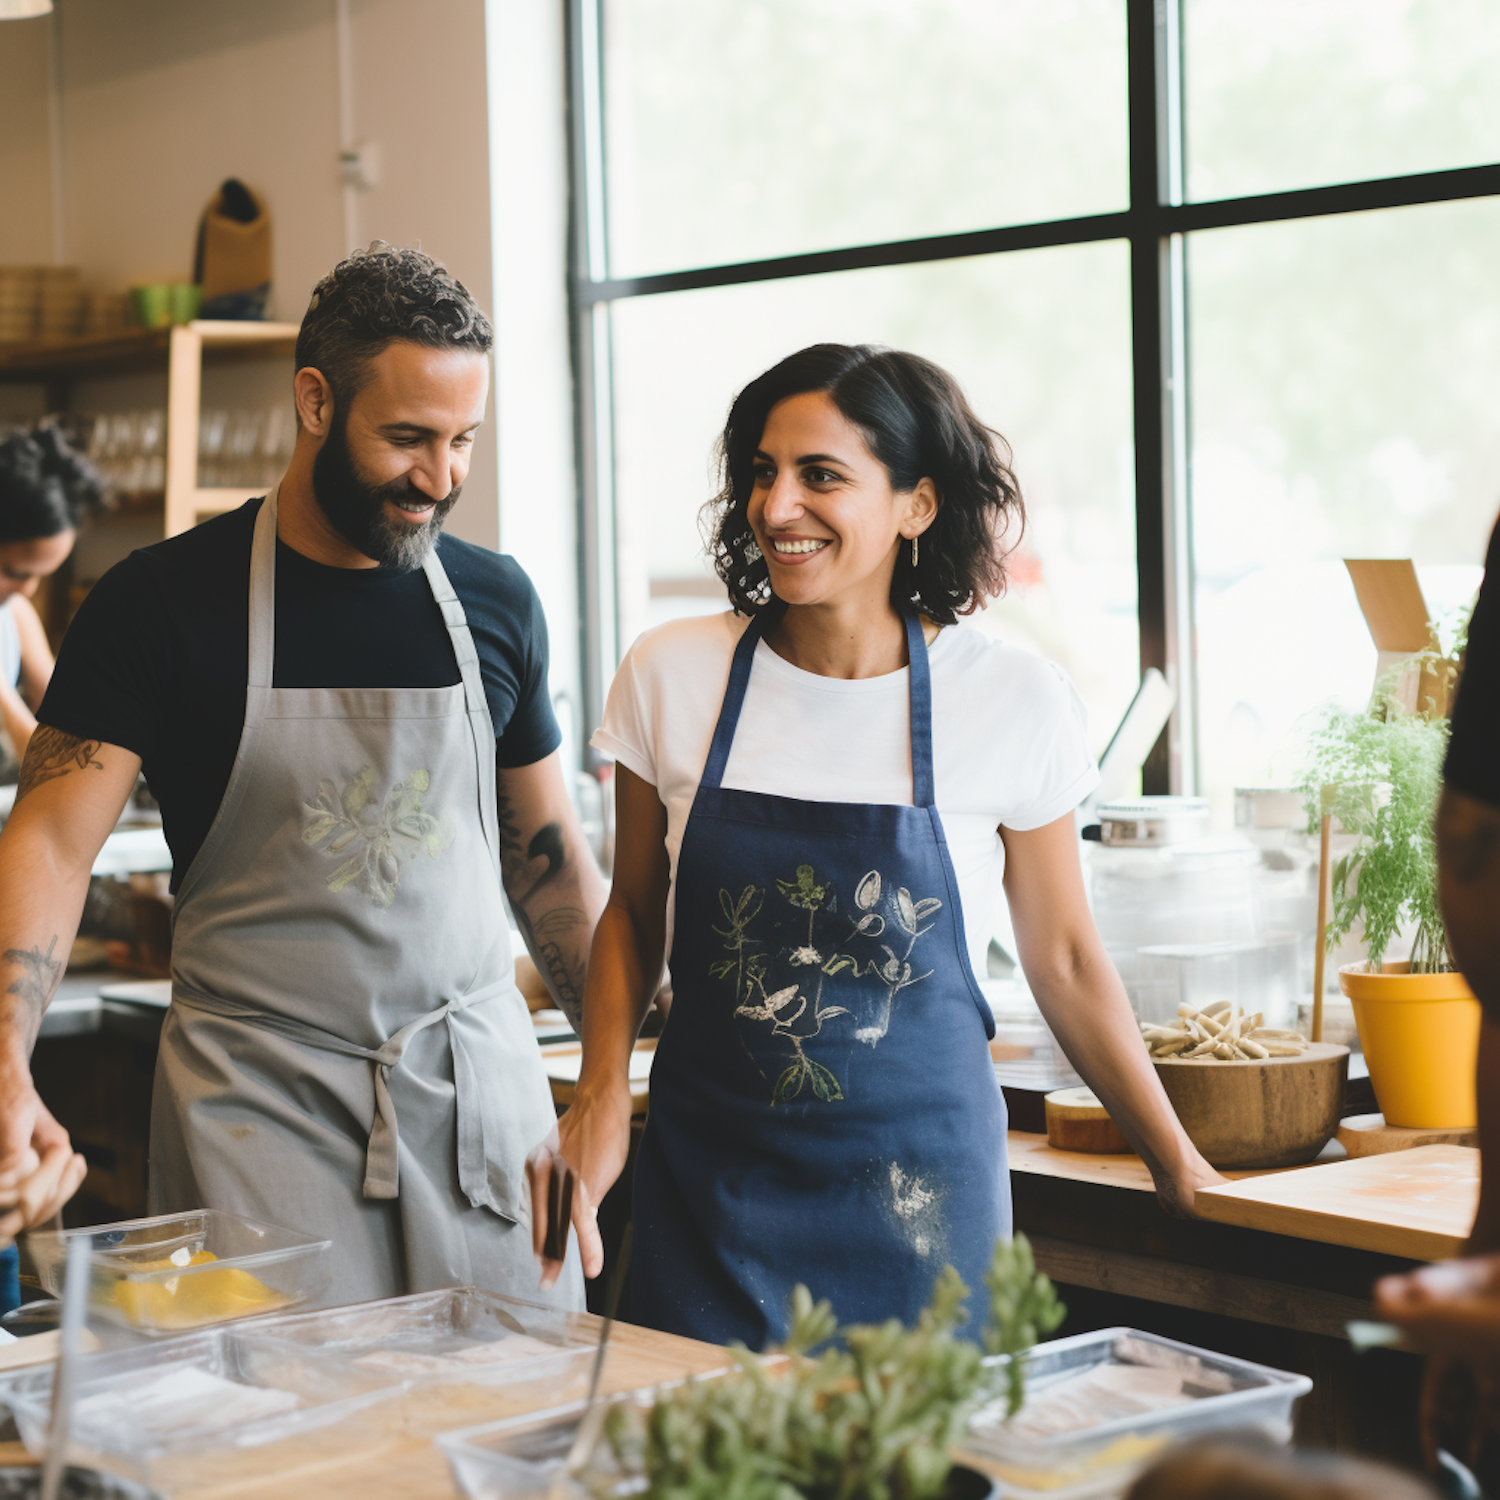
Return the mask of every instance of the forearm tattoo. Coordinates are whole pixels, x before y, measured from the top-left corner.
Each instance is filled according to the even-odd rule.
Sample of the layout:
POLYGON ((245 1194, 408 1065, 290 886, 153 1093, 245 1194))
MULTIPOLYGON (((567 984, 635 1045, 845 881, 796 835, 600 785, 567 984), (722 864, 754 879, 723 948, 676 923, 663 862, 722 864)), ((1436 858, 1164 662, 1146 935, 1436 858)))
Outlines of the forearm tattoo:
POLYGON ((588 921, 583 911, 575 907, 556 907, 542 914, 534 924, 519 903, 512 905, 517 922, 559 1008, 564 1012, 575 1032, 582 1035, 582 1001, 588 953, 581 949, 581 940, 588 935, 588 921))
POLYGON ((80 739, 39 723, 29 742, 20 771, 16 802, 20 801, 34 788, 78 770, 103 770, 103 763, 95 758, 100 751, 102 742, 96 739, 80 739))
POLYGON ((591 929, 586 913, 578 906, 562 904, 540 908, 539 894, 552 885, 551 899, 567 901, 566 875, 576 868, 560 822, 547 822, 527 839, 515 807, 497 778, 497 818, 501 835, 501 875, 516 922, 559 1008, 563 1010, 574 1030, 581 1033, 583 991, 591 929))
POLYGON ((45 953, 37 946, 27 950, 7 949, 0 956, 0 962, 18 967, 20 971, 8 986, 6 992, 17 997, 35 1020, 39 1020, 60 983, 64 966, 62 959, 54 956, 59 935, 54 934, 45 953))

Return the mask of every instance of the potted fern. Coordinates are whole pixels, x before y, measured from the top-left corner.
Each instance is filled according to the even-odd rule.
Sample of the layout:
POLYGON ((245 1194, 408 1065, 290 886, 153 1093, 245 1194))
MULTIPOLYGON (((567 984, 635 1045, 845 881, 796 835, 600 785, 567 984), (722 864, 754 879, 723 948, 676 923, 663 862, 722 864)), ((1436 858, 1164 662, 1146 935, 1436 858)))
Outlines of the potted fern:
POLYGON ((1370 711, 1328 710, 1312 734, 1303 789, 1312 833, 1329 813, 1357 842, 1332 868, 1331 915, 1325 939, 1330 950, 1357 928, 1363 930, 1367 961, 1340 967, 1340 986, 1351 1003, 1376 1096, 1388 1125, 1418 1128, 1469 1128, 1476 1123, 1475 1083, 1480 1010, 1462 975, 1454 971, 1438 900, 1434 819, 1450 725, 1443 713, 1404 711, 1389 694, 1379 693, 1370 711), (1412 932, 1410 960, 1387 963, 1387 952, 1400 934, 1412 932))
POLYGON ((1013 1416, 1024 1400, 1025 1351, 1060 1324, 1065 1313, 1047 1277, 1038 1272, 1024 1235, 998 1245, 986 1279, 990 1303, 981 1346, 960 1336, 968 1291, 951 1266, 938 1277, 930 1304, 912 1329, 894 1320, 880 1325, 839 1328, 828 1301, 816 1303, 801 1285, 792 1298, 790 1330, 778 1360, 735 1348, 736 1369, 730 1375, 659 1391, 649 1408, 624 1403, 611 1410, 604 1431, 611 1471, 592 1486, 597 1495, 616 1494, 621 1475, 636 1477, 645 1500, 982 1500, 1000 1492, 988 1477, 953 1463, 951 1451, 979 1403, 1003 1394, 1013 1416))

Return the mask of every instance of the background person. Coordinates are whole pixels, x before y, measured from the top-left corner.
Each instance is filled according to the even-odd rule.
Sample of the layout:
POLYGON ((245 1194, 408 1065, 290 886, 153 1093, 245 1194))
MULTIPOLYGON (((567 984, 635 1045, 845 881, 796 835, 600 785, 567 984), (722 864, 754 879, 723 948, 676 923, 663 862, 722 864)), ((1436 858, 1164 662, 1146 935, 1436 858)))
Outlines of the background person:
POLYGON ((554 1148, 582 1177, 573 1212, 590 1275, 603 1264, 593 1209, 625 1165, 630 1132, 629 1055, 669 950, 674 1002, 654 1057, 648 1120, 636 1171, 628 1317, 665 1330, 758 1348, 782 1334, 789 1292, 800 1280, 853 1323, 916 1318, 945 1262, 976 1288, 1010 1217, 1005 1112, 985 1042, 994 1025, 975 978, 1002 875, 1028 983, 1069 1056, 1151 1167, 1164 1203, 1189 1211, 1198 1187, 1220 1180, 1183 1134, 1151 1066, 1123 989, 1088 914, 1072 813, 1097 780, 1075 691, 1057 667, 957 623, 1005 583, 1000 532, 1021 519, 1021 499, 1000 440, 975 417, 951 376, 917 356, 868 346, 817 345, 786 358, 739 393, 724 432, 712 554, 736 612, 666 624, 637 640, 617 673, 594 745, 617 758, 617 849, 613 887, 590 960, 580 1084, 555 1140, 531 1158, 536 1225, 541 1229, 554 1148))
MULTIPOLYGON (((491 326, 466 289, 428 256, 379 243, 337 265, 316 287, 298 336, 294 394, 300 429, 287 475, 268 497, 131 556, 94 587, 69 630, 0 844, 0 1171, 26 1151, 40 1110, 27 1068, 31 1044, 69 948, 94 858, 143 765, 174 857, 173 999, 162 1032, 153 1104, 149 1189, 153 1213, 219 1208, 332 1239, 333 1303, 469 1283, 504 1292, 534 1291, 523 1158, 555 1114, 526 1005, 515 986, 505 895, 558 1002, 576 1018, 588 946, 604 891, 565 789, 547 683, 547 635, 535 591, 515 561, 442 534, 443 518, 458 500, 487 400, 491 326)), ((558 1299, 582 1305, 575 1268, 558 1299)))
POLYGON ((72 450, 54 425, 0 435, 0 719, 18 760, 23 756, 36 725, 34 707, 40 704, 51 678, 54 662, 43 625, 31 602, 42 579, 54 573, 72 552, 80 519, 101 506, 99 478, 86 460, 72 450))
POLYGON ((1470 1257, 1383 1279, 1376 1287, 1377 1314, 1402 1327, 1411 1342, 1433 1354, 1424 1390, 1423 1437, 1432 1464, 1441 1445, 1480 1470, 1488 1493, 1500 1493, 1500 527, 1498 523, 1489 546, 1484 579, 1471 620, 1463 676, 1452 718, 1452 732, 1437 819, 1440 898, 1452 957, 1484 1008, 1479 1055, 1477 1089, 1482 1170, 1480 1203, 1469 1242, 1470 1257))

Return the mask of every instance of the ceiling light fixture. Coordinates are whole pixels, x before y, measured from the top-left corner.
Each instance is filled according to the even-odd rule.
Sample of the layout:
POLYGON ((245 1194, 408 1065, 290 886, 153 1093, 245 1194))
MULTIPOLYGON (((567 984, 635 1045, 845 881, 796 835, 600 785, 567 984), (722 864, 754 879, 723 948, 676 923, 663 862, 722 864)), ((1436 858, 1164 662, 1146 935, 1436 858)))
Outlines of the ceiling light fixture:
POLYGON ((40 17, 51 13, 53 9, 53 0, 0 0, 0 20, 20 19, 40 17))

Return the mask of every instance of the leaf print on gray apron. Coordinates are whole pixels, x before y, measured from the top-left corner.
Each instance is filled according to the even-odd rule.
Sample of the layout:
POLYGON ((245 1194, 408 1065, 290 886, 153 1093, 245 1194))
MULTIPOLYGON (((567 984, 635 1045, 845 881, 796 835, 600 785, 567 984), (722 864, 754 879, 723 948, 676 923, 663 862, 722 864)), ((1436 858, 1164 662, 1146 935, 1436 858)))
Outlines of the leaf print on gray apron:
POLYGON ((377 809, 374 800, 377 773, 367 764, 338 792, 333 780, 322 779, 312 803, 305 805, 303 839, 307 845, 335 857, 354 852, 325 878, 330 890, 338 892, 351 885, 365 892, 378 907, 388 908, 395 898, 402 860, 412 860, 424 853, 435 861, 452 844, 453 833, 421 806, 432 781, 428 770, 420 769, 394 784, 377 809))

